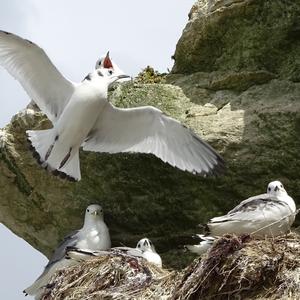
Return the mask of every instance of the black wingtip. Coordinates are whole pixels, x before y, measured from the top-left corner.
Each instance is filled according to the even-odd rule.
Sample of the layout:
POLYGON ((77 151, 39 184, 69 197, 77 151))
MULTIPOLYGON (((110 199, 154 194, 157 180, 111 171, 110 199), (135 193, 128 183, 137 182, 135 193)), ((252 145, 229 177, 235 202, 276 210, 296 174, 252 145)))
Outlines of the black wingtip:
POLYGON ((220 156, 218 154, 217 158, 217 162, 211 171, 211 172, 210 176, 214 177, 218 177, 226 173, 227 168, 224 159, 220 156))
POLYGON ((188 129, 192 136, 197 142, 201 144, 201 146, 206 148, 207 153, 209 153, 215 157, 216 162, 214 165, 210 170, 206 171, 198 172, 197 175, 205 177, 217 177, 223 175, 226 171, 226 165, 225 161, 221 155, 211 146, 206 142, 199 137, 192 129, 188 129))

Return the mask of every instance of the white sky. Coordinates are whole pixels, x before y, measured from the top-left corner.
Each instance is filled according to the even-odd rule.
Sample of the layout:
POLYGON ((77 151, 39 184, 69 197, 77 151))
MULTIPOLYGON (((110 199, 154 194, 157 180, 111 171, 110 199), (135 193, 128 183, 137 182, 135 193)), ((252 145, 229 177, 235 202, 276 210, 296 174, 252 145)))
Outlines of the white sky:
MULTIPOLYGON (((97 59, 109 50, 112 58, 125 72, 134 76, 149 64, 163 73, 173 66, 170 56, 174 53, 176 44, 188 19, 187 15, 195 0, 154 0, 150 1, 140 0, 105 0, 88 0, 84 1, 76 0, 0 0, 0 29, 14 33, 33 41, 44 49, 54 63, 65 76, 74 81, 81 81, 83 77, 93 69, 97 59)), ((25 299, 21 291, 33 282, 42 271, 43 267, 47 262, 46 258, 23 240, 14 235, 0 223, 0 252, 1 256, 0 265, 0 299, 15 300, 25 299)), ((0 128, 4 126, 17 111, 25 107, 29 102, 28 97, 17 82, 0 67, 0 128)))

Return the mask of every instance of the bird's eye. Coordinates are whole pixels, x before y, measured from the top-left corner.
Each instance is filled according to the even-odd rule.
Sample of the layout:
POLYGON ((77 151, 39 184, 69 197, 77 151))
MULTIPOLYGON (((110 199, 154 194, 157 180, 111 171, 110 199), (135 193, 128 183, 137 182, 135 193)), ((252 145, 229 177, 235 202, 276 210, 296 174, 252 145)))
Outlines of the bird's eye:
POLYGON ((112 72, 114 71, 110 70, 107 72, 111 75, 114 73, 112 72))
POLYGON ((272 188, 268 187, 268 191, 271 191, 271 189, 272 188))
POLYGON ((139 243, 137 247, 140 248, 141 248, 141 245, 139 243))
POLYGON ((283 188, 283 185, 281 183, 280 187, 283 188))
POLYGON ((89 212, 89 209, 87 209, 87 212, 89 212))

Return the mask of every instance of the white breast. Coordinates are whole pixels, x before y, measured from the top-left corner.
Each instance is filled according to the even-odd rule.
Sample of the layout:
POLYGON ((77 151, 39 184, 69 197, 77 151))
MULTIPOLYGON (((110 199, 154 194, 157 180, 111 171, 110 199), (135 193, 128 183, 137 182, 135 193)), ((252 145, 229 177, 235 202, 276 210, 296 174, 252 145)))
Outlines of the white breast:
POLYGON ((160 256, 156 253, 149 251, 145 251, 142 256, 149 262, 153 263, 158 266, 161 267, 162 267, 162 261, 160 256))
POLYGON ((100 226, 92 228, 88 230, 82 231, 81 236, 76 246, 77 247, 81 249, 92 250, 106 250, 110 249, 111 245, 109 233, 108 229, 104 222, 100 226))

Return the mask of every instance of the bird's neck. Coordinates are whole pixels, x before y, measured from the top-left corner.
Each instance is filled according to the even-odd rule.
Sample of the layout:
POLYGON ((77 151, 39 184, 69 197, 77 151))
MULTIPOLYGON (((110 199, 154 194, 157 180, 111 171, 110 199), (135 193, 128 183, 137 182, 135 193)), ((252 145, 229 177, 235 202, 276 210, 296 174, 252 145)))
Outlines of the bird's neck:
POLYGON ((282 201, 288 204, 290 208, 292 211, 293 212, 297 211, 296 210, 296 206, 294 200, 286 193, 281 193, 279 194, 278 194, 277 198, 282 201))
POLYGON ((104 220, 102 219, 86 219, 84 222, 83 230, 84 229, 86 229, 97 228, 104 224, 105 226, 104 220))

